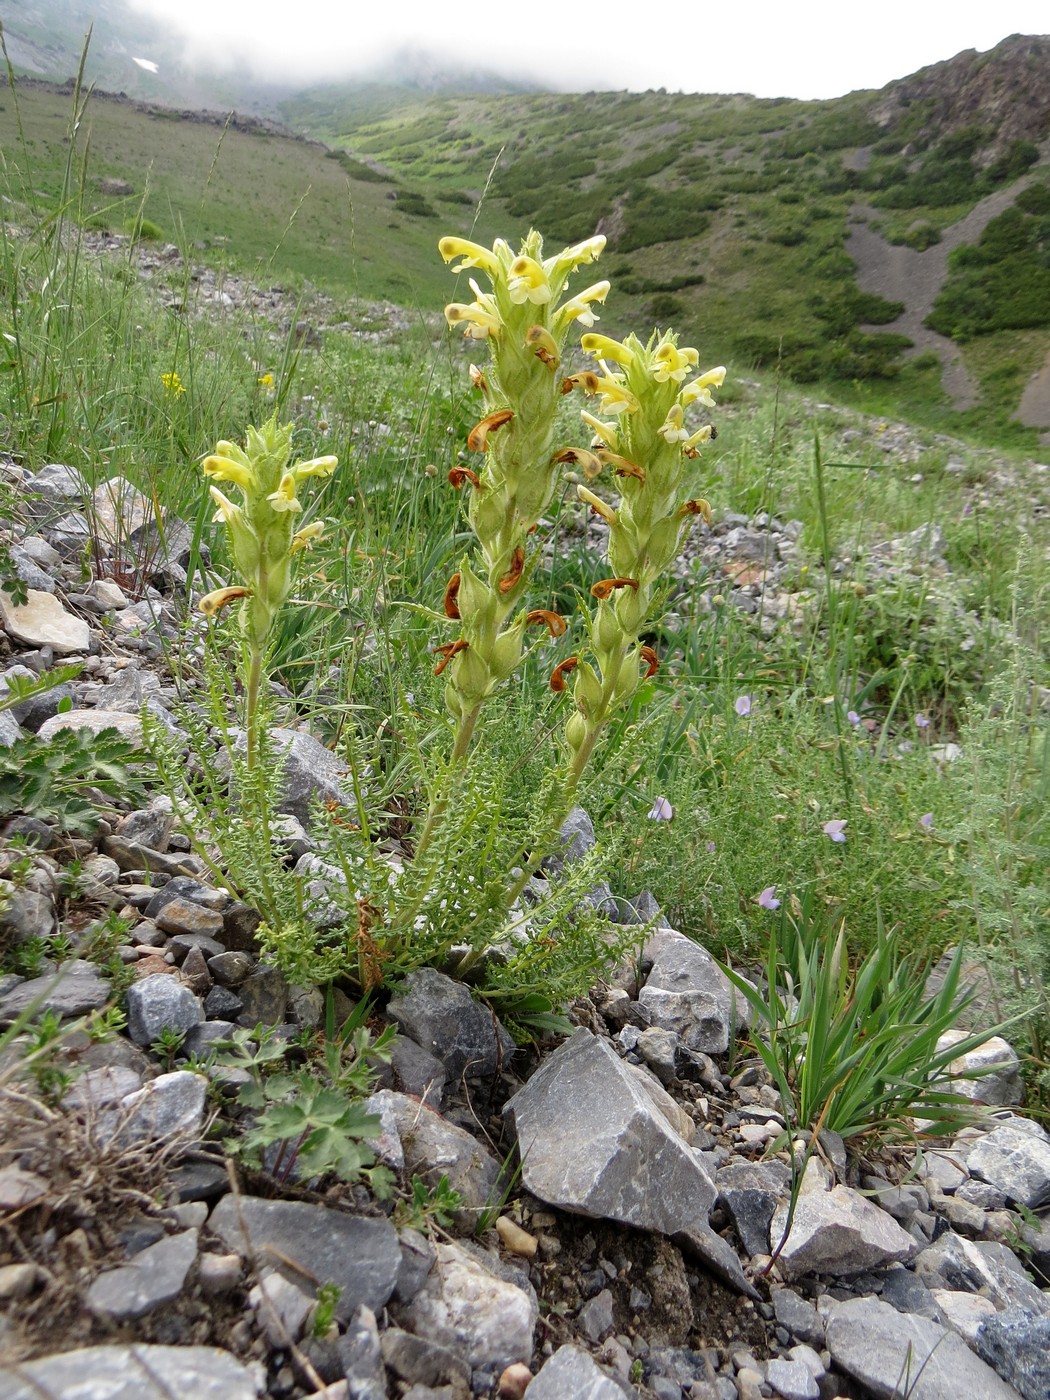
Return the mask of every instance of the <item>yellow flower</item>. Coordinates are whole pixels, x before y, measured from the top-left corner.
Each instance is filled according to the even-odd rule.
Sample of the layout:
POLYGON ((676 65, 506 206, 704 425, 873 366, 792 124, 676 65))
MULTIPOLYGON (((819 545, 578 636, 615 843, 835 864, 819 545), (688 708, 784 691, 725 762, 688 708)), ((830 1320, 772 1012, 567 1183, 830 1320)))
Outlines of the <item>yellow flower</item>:
POLYGON ((257 377, 257 384, 264 388, 269 389, 274 386, 274 377, 272 373, 267 372, 257 377))
MULTIPOLYGON (((205 458, 202 464, 202 470, 205 476, 230 482, 247 492, 255 486, 255 476, 250 466, 223 454, 212 454, 205 458)), ((218 443, 220 450, 228 444, 218 443)))
POLYGON ((679 396, 679 400, 683 407, 687 406, 694 402, 698 401, 709 407, 714 407, 714 401, 709 391, 711 387, 720 387, 724 381, 726 372, 725 366, 719 366, 706 372, 686 387, 679 396))
POLYGON ((294 554, 302 550, 308 550, 323 537, 325 529, 325 521, 313 521, 294 534, 290 543, 289 552, 294 554))
POLYGON ((589 328, 599 319, 591 308, 591 303, 604 301, 610 289, 610 281, 604 280, 589 287, 563 304, 558 311, 559 319, 566 322, 576 319, 589 328))
POLYGON ((324 456, 296 463, 291 470, 296 480, 306 477, 315 476, 328 476, 334 472, 338 464, 338 457, 330 455, 324 456))
POLYGON ((617 414, 637 411, 639 406, 637 398, 625 386, 621 381, 615 378, 598 379, 597 391, 601 394, 601 408, 608 413, 617 414))
POLYGON ((242 518, 243 513, 241 508, 232 503, 217 487, 211 486, 209 490, 212 498, 218 508, 213 518, 213 523, 223 523, 230 525, 242 518))
POLYGON ((516 304, 522 304, 526 301, 539 305, 549 302, 551 297, 551 290, 544 268, 530 257, 523 255, 515 259, 510 268, 510 275, 508 281, 508 293, 512 302, 516 304))
POLYGON ((243 586, 230 586, 214 590, 201 598, 198 605, 200 610, 205 616, 210 617, 217 615, 221 610, 231 602, 251 596, 251 590, 243 586))
POLYGON ((633 362, 634 354, 627 346, 599 333, 587 333, 581 339, 581 347, 587 353, 600 359, 613 361, 628 368, 633 362))
POLYGON ((595 261, 603 251, 607 241, 604 235, 596 235, 566 249, 556 257, 544 260, 544 269, 551 279, 557 279, 567 275, 582 264, 595 261))
POLYGON ((185 394, 185 389, 178 373, 173 371, 161 374, 161 380, 167 392, 173 396, 177 397, 185 394))
POLYGON ((480 245, 459 237, 447 236, 439 240, 438 248, 443 260, 447 263, 457 256, 464 260, 451 271, 458 273, 469 268, 480 268, 487 272, 494 280, 500 269, 500 259, 491 251, 480 245))
POLYGON ((586 504, 611 527, 617 523, 617 515, 611 507, 583 485, 578 485, 576 489, 578 498, 586 504))
POLYGON ((489 336, 498 337, 500 326, 500 320, 496 306, 491 297, 481 292, 475 280, 471 278, 469 284, 476 297, 475 302, 469 305, 455 303, 447 305, 444 310, 447 323, 451 326, 463 324, 465 335, 470 338, 481 340, 489 336))
POLYGON ((669 443, 685 442, 690 436, 689 431, 684 424, 684 413, 680 404, 676 403, 669 409, 664 423, 656 431, 669 443))
POLYGON ((615 448, 617 444, 617 432, 615 426, 603 423, 584 409, 581 413, 582 420, 592 429, 596 436, 610 448, 615 448))
POLYGON ((652 356, 653 377, 659 384, 671 379, 680 384, 690 369, 698 364, 699 354, 692 346, 679 348, 669 341, 660 345, 652 356))
POLYGON ((295 494, 296 481, 291 472, 285 472, 276 491, 265 497, 275 512, 280 513, 302 511, 302 506, 295 494))

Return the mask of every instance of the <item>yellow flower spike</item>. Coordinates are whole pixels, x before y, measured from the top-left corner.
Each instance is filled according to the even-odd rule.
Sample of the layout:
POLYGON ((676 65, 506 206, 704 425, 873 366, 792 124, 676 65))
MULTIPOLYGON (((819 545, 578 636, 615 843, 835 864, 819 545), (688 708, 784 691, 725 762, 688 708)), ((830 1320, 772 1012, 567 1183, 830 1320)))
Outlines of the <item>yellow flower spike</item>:
POLYGON ((599 359, 611 360, 625 367, 629 367, 634 361, 635 357, 632 351, 622 343, 599 333, 589 332, 581 337, 581 346, 584 351, 599 359))
POLYGON ((242 518, 243 514, 241 508, 232 503, 217 487, 211 486, 208 491, 218 508, 212 519, 214 523, 222 523, 231 525, 242 518))
POLYGON ((214 617, 225 607, 232 602, 251 596, 252 592, 249 588, 241 586, 230 586, 215 590, 202 597, 198 604, 199 610, 207 617, 214 617))
POLYGON ((522 304, 527 301, 539 305, 545 304, 551 300, 551 290, 544 268, 531 257, 522 254, 511 264, 507 287, 510 300, 516 304, 522 304))
POLYGON ((292 474, 296 480, 306 477, 317 476, 321 477, 330 475, 337 469, 339 457, 328 455, 296 463, 291 469, 292 474))
POLYGON ((725 367, 720 366, 706 372, 687 386, 679 396, 679 401, 684 408, 694 402, 698 401, 709 407, 714 407, 714 401, 709 392, 711 387, 720 387, 724 381, 726 373, 725 367))
POLYGON ((277 490, 265 497, 272 509, 278 513, 290 512, 294 513, 302 510, 302 505, 295 495, 296 483, 295 478, 291 472, 284 472, 277 490))
POLYGON ((325 527, 325 521, 314 521, 304 527, 293 535, 289 548, 290 555, 300 551, 312 549, 314 543, 318 542, 323 538, 325 527))
POLYGON ((598 439, 610 448, 616 448, 618 441, 615 425, 605 424, 584 409, 580 415, 584 421, 593 431, 598 439))
POLYGON ((560 320, 565 323, 578 318, 583 325, 590 327, 599 319, 590 307, 592 302, 604 302, 611 285, 607 279, 589 287, 574 297, 562 304, 557 313, 560 320))
POLYGON ((439 252, 444 261, 449 264, 455 256, 464 259, 452 272, 458 273, 470 268, 481 268, 494 280, 500 271, 500 260, 495 253, 467 239, 451 236, 440 238, 438 245, 439 252))
POLYGON ((592 511, 603 519, 610 527, 616 525, 617 517, 614 510, 591 491, 582 485, 578 485, 576 489, 578 498, 590 507, 592 511))
MULTIPOLYGON (((219 480, 228 481, 247 493, 255 487, 256 479, 251 466, 222 453, 207 456, 202 463, 203 475, 219 480)), ((220 443, 221 448, 229 445, 220 443)))
POLYGON ((678 347, 669 341, 659 345, 652 358, 652 371, 654 380, 660 384, 672 380, 680 384, 690 369, 698 365, 699 357, 698 351, 691 347, 678 347))

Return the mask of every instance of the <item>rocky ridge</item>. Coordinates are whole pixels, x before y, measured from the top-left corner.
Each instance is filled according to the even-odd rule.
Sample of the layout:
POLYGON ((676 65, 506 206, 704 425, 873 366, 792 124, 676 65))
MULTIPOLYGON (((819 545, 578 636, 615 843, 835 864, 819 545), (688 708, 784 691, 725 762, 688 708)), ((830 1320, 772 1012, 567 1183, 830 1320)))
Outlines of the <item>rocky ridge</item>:
MULTIPOLYGON (((133 808, 101 800, 96 834, 71 837, 32 817, 13 817, 2 836, 0 933, 9 949, 63 937, 64 953, 0 980, 0 1024, 11 1025, 30 1006, 66 1025, 121 1001, 127 1027, 109 1038, 77 1027, 63 1037, 48 1095, 28 1092, 18 1068, 34 1051, 24 1031, 2 1050, 0 1169, 0 1397, 202 1395, 438 1400, 527 1395, 533 1400, 747 1400, 954 1394, 1046 1400, 1050 1253, 1050 1137, 1020 1112, 1016 1056, 1005 1042, 987 1047, 998 1072, 974 1083, 997 1110, 982 1128, 926 1154, 902 1182, 860 1172, 831 1134, 808 1159, 790 1221, 791 1172, 782 1103, 757 1062, 728 1066, 739 1032, 736 999, 716 963, 693 941, 665 925, 644 893, 616 914, 650 925, 640 962, 572 1008, 576 1033, 541 1055, 522 1053, 458 983, 424 968, 385 1009, 400 1035, 369 1104, 382 1123, 376 1151, 392 1171, 436 1189, 444 1176, 461 1197, 451 1228, 422 1233, 358 1189, 228 1170, 219 1126, 243 1121, 239 1073, 210 1054, 217 1041, 263 1026, 293 1047, 324 1021, 319 990, 292 986, 257 957, 257 915, 216 882, 162 797, 133 808), (86 955, 109 913, 120 921, 105 967, 86 955), (329 1321, 318 1321, 321 1286, 338 1289, 329 1321), (517 1144, 521 1181, 506 1183, 504 1162, 517 1144)), ((0 593, 6 686, 67 660, 83 668, 62 686, 0 712, 3 743, 29 734, 45 745, 60 728, 113 728, 137 742, 144 708, 176 732, 186 690, 164 666, 187 588, 188 539, 173 519, 158 533, 145 501, 124 481, 91 490, 73 468, 53 463, 31 475, 7 464, 29 513, 8 544, 26 598, 0 593), (148 568, 123 586, 109 576, 116 542, 129 543, 148 568), (84 580, 80 564, 92 539, 99 574, 84 580)), ((725 578, 725 598, 767 632, 792 620, 798 532, 790 522, 729 517, 696 537, 693 557, 725 578)), ((291 858, 310 856, 310 794, 345 801, 334 756, 307 733, 290 732, 285 801, 291 858)), ((931 529, 919 540, 890 542, 874 567, 893 569, 936 553, 931 529)), ((595 841, 584 812, 566 830, 568 859, 595 841)))

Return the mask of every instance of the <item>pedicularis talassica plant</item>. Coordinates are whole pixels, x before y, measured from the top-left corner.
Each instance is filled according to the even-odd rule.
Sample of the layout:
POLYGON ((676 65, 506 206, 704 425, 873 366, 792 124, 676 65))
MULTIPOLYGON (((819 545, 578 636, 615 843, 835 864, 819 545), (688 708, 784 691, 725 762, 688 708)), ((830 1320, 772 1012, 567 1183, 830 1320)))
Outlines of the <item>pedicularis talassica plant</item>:
MULTIPOLYGON (((470 768, 483 704, 519 666, 530 626, 556 639, 567 632, 567 619, 526 599, 540 553, 536 533, 569 467, 592 485, 578 487, 579 498, 608 524, 608 576, 591 586, 592 610, 583 609, 588 644, 553 667, 551 690, 563 693, 572 672, 574 706, 563 727, 563 761, 513 879, 504 871, 477 871, 479 881, 499 883, 502 921, 555 838, 604 726, 657 665, 656 654, 638 641, 661 576, 673 561, 695 514, 709 515, 706 502, 689 498, 683 483, 688 463, 713 430, 686 427, 685 412, 694 403, 712 406, 710 389, 725 377, 722 368, 692 378, 699 356, 670 333, 654 333, 648 343, 585 334, 582 348, 597 359, 598 369, 567 373, 561 364, 577 322, 589 331, 610 286, 602 280, 572 295, 566 286, 578 268, 599 258, 606 240, 596 236, 545 260, 540 234, 530 231, 517 254, 500 239, 491 250, 459 238, 442 238, 439 251, 458 271, 478 270, 490 284, 486 292, 471 278, 474 301, 446 306, 446 321, 489 349, 488 365, 469 369, 484 409, 466 444, 478 457, 477 470, 457 465, 448 474, 454 488, 468 490, 467 513, 477 544, 446 583, 443 614, 459 634, 438 646, 437 674, 445 676, 445 702, 454 727, 446 782, 435 788, 415 845, 411 869, 392 879, 384 864, 359 900, 376 953, 369 984, 382 979, 385 958, 398 976, 427 956, 411 948, 429 936, 431 960, 456 944, 456 929, 444 912, 436 935, 428 915, 434 881, 443 881, 456 857, 457 812, 469 804, 450 800, 470 768), (556 413, 563 396, 575 391, 598 397, 600 417, 582 414, 594 437, 589 447, 556 446, 556 413), (611 503, 598 494, 604 472, 616 491, 611 503)), ((260 430, 250 429, 244 450, 224 441, 202 464, 206 477, 236 484, 245 499, 240 507, 211 486, 241 582, 208 595, 200 606, 212 616, 230 601, 240 604, 249 767, 260 755, 260 695, 267 641, 275 615, 290 593, 295 555, 322 534, 320 521, 297 529, 299 481, 332 472, 337 459, 326 456, 290 466, 291 428, 271 420, 260 430)), ((328 828, 349 889, 374 865, 363 810, 358 854, 345 860, 346 831, 328 828)), ((455 964, 460 972, 476 966, 491 937, 468 928, 469 952, 455 964)), ((581 934, 578 981, 594 948, 581 934)), ((494 825, 507 815, 487 810, 494 825)), ((280 912, 271 900, 267 919, 280 912)))

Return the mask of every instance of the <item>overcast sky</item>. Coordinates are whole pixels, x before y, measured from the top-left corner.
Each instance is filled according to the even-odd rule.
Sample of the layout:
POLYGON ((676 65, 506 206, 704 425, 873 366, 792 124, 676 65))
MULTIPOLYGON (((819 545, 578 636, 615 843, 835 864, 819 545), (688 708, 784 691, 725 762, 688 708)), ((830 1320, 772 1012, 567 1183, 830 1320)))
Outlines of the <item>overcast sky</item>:
POLYGON ((647 0, 560 0, 541 6, 494 0, 452 5, 446 0, 187 0, 132 0, 133 5, 186 32, 197 64, 248 67, 256 74, 306 84, 366 70, 406 45, 431 51, 468 67, 525 77, 567 90, 664 88, 683 92, 749 92, 760 96, 835 97, 858 88, 875 88, 967 49, 987 50, 1009 35, 1050 32, 1049 0, 956 1, 944 0, 769 0, 657 3, 647 0))

